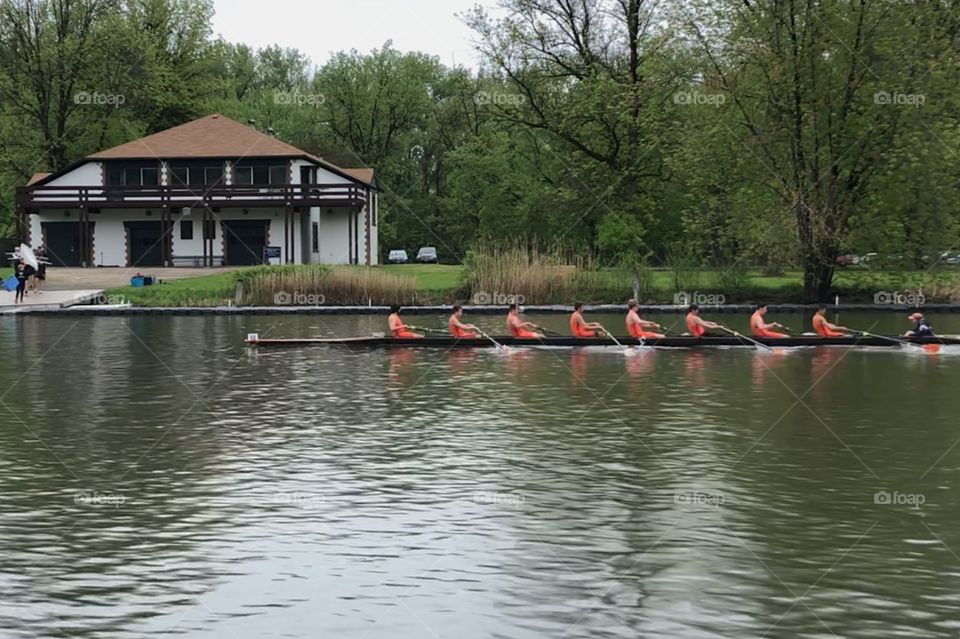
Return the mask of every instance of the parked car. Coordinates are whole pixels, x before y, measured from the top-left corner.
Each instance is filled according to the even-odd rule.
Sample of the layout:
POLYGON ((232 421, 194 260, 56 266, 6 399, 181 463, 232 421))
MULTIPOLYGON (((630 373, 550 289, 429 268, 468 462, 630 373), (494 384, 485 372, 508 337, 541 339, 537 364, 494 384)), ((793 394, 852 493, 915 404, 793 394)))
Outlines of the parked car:
POLYGON ((955 265, 960 264, 960 254, 948 251, 942 252, 939 257, 939 263, 942 264, 955 265))
POLYGON ((845 253, 841 254, 836 257, 836 264, 840 266, 850 266, 858 264, 860 258, 850 251, 845 253))
POLYGON ((408 255, 406 251, 401 249, 396 249, 390 251, 387 259, 388 263, 400 264, 404 264, 408 262, 408 255))
POLYGON ((437 249, 434 247, 421 247, 419 250, 416 258, 418 262, 425 263, 438 263, 438 258, 437 249))

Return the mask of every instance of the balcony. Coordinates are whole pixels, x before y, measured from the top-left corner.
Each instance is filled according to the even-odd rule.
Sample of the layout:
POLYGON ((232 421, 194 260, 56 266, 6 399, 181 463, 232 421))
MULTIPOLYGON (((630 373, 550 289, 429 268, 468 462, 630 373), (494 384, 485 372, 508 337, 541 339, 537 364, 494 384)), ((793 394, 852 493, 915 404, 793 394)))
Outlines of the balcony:
POLYGON ((201 207, 237 207, 244 208, 267 207, 364 207, 371 188, 353 184, 287 184, 282 185, 150 186, 51 186, 21 187, 17 189, 17 206, 28 212, 37 212, 44 209, 83 208, 201 207))

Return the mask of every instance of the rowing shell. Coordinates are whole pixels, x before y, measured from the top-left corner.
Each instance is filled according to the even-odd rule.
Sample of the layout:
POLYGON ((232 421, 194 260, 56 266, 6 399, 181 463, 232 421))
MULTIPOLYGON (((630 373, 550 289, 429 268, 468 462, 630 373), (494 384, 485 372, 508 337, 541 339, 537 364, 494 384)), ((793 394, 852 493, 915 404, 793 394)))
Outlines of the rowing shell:
MULTIPOLYGON (((858 336, 831 338, 801 336, 784 338, 753 338, 749 340, 739 337, 707 337, 701 338, 682 336, 641 340, 631 337, 618 337, 617 340, 625 346, 646 346, 679 348, 708 347, 755 346, 754 341, 772 347, 855 346, 898 347, 904 344, 923 345, 927 344, 960 345, 960 337, 935 337, 915 338, 858 336)), ((326 339, 295 338, 291 339, 262 339, 256 334, 249 334, 246 341, 248 345, 262 347, 342 346, 353 347, 427 347, 450 348, 489 348, 495 345, 486 339, 444 337, 406 338, 396 338, 380 336, 326 339)), ((566 337, 520 338, 500 336, 493 338, 502 345, 517 347, 543 347, 612 346, 613 342, 608 338, 582 338, 566 337)))

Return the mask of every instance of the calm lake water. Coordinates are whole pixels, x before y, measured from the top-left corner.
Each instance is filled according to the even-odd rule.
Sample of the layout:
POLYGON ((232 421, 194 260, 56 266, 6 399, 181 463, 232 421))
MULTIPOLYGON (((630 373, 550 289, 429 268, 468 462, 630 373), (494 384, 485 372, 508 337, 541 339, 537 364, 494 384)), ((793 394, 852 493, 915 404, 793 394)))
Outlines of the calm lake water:
MULTIPOLYGON (((763 356, 749 349, 658 350, 627 357, 611 349, 519 350, 508 356, 489 351, 304 349, 255 352, 241 343, 248 331, 271 337, 355 335, 385 330, 383 317, 174 317, 74 318, 2 317, 0 335, 0 637, 352 637, 360 639, 604 637, 956 637, 960 632, 960 349, 934 355, 897 349, 810 348, 763 356)), ((844 315, 841 322, 884 333, 907 328, 901 315, 844 315)), ((941 333, 960 333, 960 315, 931 318, 941 333)), ((478 324, 498 330, 502 318, 478 318, 478 324)), ((561 329, 566 318, 551 315, 543 323, 561 329)), ((799 329, 810 319, 779 318, 799 329)), ((439 318, 415 318, 419 324, 443 325, 439 318)), ((619 328, 620 316, 601 319, 619 328)))

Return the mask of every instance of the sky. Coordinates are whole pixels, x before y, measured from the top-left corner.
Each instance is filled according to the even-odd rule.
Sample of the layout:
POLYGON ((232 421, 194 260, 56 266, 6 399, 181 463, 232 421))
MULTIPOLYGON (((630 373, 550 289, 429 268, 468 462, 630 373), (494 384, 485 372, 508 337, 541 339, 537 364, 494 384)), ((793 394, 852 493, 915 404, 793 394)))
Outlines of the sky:
POLYGON ((354 48, 363 53, 382 46, 386 41, 392 39, 396 48, 402 51, 417 50, 438 56, 443 64, 478 67, 479 59, 472 47, 473 32, 457 17, 478 4, 488 10, 496 8, 495 0, 269 0, 214 0, 215 14, 213 21, 213 32, 231 42, 247 44, 257 49, 273 44, 299 49, 318 65, 323 64, 333 53, 354 48))

